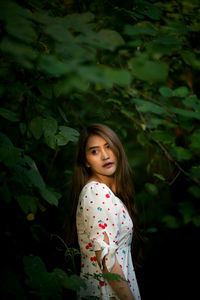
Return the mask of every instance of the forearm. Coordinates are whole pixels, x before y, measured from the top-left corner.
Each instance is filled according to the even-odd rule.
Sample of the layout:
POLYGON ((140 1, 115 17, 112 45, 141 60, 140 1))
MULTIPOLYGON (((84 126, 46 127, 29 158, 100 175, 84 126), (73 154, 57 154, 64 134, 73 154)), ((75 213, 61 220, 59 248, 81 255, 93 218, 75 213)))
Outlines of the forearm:
MULTIPOLYGON (((125 277, 116 257, 115 262, 115 263, 113 267, 110 272, 108 270, 106 266, 105 261, 103 261, 103 272, 104 274, 108 273, 112 273, 120 275, 122 278, 123 279, 119 281, 115 280, 109 280, 107 279, 108 282, 119 298, 121 300, 135 300, 135 299, 132 294, 128 283, 126 280, 122 280, 126 278, 125 277)), ((100 255, 100 253, 96 253, 97 259, 97 261, 99 261, 100 255)))

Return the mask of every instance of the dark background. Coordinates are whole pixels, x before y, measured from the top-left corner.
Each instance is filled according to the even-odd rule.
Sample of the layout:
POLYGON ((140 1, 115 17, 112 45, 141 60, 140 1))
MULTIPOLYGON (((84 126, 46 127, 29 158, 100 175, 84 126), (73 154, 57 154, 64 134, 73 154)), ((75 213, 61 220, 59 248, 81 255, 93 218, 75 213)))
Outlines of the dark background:
POLYGON ((77 244, 66 246, 64 224, 70 213, 72 204, 68 199, 76 144, 79 133, 83 126, 96 122, 107 124, 116 132, 122 142, 132 169, 141 231, 143 240, 141 266, 135 269, 143 300, 198 299, 199 272, 200 200, 200 168, 199 164, 200 130, 199 70, 200 66, 199 50, 200 8, 198 1, 98 1, 54 1, 7 1, 1 4, 0 13, 1 33, 0 58, 2 67, 0 73, 1 86, 0 129, 0 158, 1 172, 0 176, 1 222, 1 280, 0 299, 75 299, 76 291, 82 283, 79 278, 80 258, 77 244))

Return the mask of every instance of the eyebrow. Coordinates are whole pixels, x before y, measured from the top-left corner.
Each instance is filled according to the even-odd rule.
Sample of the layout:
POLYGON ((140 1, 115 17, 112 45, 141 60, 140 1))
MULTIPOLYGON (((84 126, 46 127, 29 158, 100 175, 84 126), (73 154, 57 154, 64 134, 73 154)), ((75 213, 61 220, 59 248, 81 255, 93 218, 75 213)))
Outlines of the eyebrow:
MULTIPOLYGON (((92 146, 87 149, 89 150, 96 148, 99 148, 99 146, 92 146)), ((105 143, 104 146, 108 145, 108 143, 105 143)))

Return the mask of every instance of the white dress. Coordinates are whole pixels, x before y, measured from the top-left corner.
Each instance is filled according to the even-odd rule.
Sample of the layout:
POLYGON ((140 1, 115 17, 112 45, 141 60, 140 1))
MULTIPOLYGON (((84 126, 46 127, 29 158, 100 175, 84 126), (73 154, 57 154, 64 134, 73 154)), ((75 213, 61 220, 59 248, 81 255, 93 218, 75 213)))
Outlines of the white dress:
POLYGON ((102 251, 101 258, 101 263, 104 257, 108 271, 110 272, 115 262, 115 255, 128 283, 129 283, 130 289, 136 300, 140 299, 140 295, 131 256, 131 244, 133 233, 133 224, 128 212, 119 198, 114 195, 110 188, 105 184, 93 181, 85 185, 80 193, 76 216, 76 222, 78 235, 78 239, 81 253, 81 278, 84 278, 88 288, 81 288, 79 295, 79 299, 100 299, 107 300, 111 297, 115 297, 119 299, 107 281, 102 276, 102 271, 96 260, 95 251, 100 250, 102 251), (104 242, 104 232, 106 232, 109 239, 109 245, 104 242))

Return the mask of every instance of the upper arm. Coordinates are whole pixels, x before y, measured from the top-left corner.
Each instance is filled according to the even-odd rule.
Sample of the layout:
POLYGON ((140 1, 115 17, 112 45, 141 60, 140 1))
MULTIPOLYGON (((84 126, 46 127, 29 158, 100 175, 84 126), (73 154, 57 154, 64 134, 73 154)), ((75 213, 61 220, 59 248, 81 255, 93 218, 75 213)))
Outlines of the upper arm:
POLYGON ((101 266, 107 257, 106 263, 108 266, 108 270, 112 267, 115 260, 115 251, 117 247, 118 223, 117 212, 113 199, 113 196, 110 192, 106 185, 100 184, 102 185, 94 185, 90 186, 84 196, 84 219, 86 231, 91 242, 93 246, 93 250, 95 251, 97 256, 97 260, 101 266))

